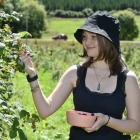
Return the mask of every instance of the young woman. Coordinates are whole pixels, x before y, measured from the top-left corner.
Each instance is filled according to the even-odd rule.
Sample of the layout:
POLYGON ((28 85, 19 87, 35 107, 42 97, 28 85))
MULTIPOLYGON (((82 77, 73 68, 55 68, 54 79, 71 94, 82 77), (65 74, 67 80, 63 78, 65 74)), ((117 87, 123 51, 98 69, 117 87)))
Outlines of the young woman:
POLYGON ((129 140, 131 139, 129 134, 140 132, 140 91, 136 77, 134 73, 128 70, 126 66, 121 57, 120 47, 119 32, 119 24, 118 20, 111 16, 106 13, 97 12, 86 20, 85 24, 80 27, 74 34, 75 38, 82 44, 83 48, 83 55, 86 60, 78 65, 74 65, 69 68, 65 72, 62 76, 53 92, 46 98, 43 93, 39 85, 38 78, 37 74, 35 69, 29 52, 25 52, 20 56, 25 65, 25 70, 27 74, 27 79, 30 84, 31 89, 34 102, 40 116, 40 117, 45 118, 49 116, 53 113, 63 104, 70 94, 73 91, 74 106, 75 110, 93 113, 97 118, 95 123, 89 128, 84 128, 72 126, 70 130, 70 140, 129 140), (127 112, 127 118, 122 120, 122 116, 125 108, 127 112), (127 135, 122 134, 126 133, 127 135))

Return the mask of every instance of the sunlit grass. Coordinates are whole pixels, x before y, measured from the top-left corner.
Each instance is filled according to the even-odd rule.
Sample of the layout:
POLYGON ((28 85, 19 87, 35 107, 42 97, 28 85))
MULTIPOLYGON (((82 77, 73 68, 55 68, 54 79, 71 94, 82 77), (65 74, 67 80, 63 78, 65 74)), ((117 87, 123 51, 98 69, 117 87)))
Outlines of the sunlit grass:
MULTIPOLYGON (((29 140, 54 140, 54 137, 56 140, 58 139, 60 140, 61 138, 66 139, 68 139, 69 131, 69 126, 66 121, 66 116, 65 114, 66 110, 67 110, 73 107, 72 104, 72 100, 71 96, 70 96, 60 109, 56 112, 50 117, 49 117, 44 120, 42 120, 38 123, 37 124, 37 130, 36 132, 32 132, 32 130, 29 126, 24 128, 25 133, 26 133, 29 140)), ((37 113, 37 112, 32 99, 32 96, 29 85, 26 79, 26 75, 21 73, 17 73, 15 78, 14 79, 14 85, 16 93, 16 94, 12 99, 12 101, 16 101, 22 104, 26 110, 33 113, 37 113)), ((46 96, 47 96, 50 94, 57 82, 51 79, 52 76, 50 72, 46 71, 47 72, 43 72, 41 69, 38 73, 39 77, 40 84, 43 91, 46 96)))
MULTIPOLYGON (((68 40, 74 40, 74 36, 73 35, 77 28, 78 28, 84 23, 85 19, 86 18, 75 18, 77 19, 73 18, 48 18, 46 19, 47 25, 47 32, 44 32, 42 37, 43 39, 52 40, 52 36, 56 35, 57 34, 63 33, 67 35, 68 35, 68 40)), ((140 41, 140 16, 135 16, 136 23, 139 29, 139 36, 135 39, 134 40, 140 41)))
MULTIPOLYGON (((53 41, 53 42, 42 39, 43 40, 37 40, 40 42, 34 41, 37 43, 30 42, 29 42, 34 50, 34 51, 38 53, 37 57, 36 57, 38 64, 42 66, 38 70, 38 74, 41 87, 47 97, 50 94, 56 85, 58 81, 59 80, 54 80, 53 81, 52 76, 54 72, 59 71, 63 73, 67 68, 69 66, 73 64, 76 64, 79 60, 78 54, 80 53, 81 47, 79 47, 79 43, 77 43, 73 41, 53 41), (49 65, 53 65, 55 69, 51 70, 47 69, 47 62, 49 62, 49 65), (53 49, 53 52, 51 56, 49 49, 53 49)), ((66 110, 73 108, 73 105, 72 96, 70 96, 67 101, 63 104, 61 108, 51 116, 37 123, 37 131, 32 133, 32 129, 28 126, 26 127, 24 131, 25 131, 29 140, 67 140, 69 135, 69 126, 66 121, 66 116, 65 114, 66 110)), ((15 79, 14 77, 14 81, 15 89, 16 93, 12 100, 15 101, 22 103, 22 104, 26 110, 32 113, 37 113, 33 102, 31 93, 29 85, 26 79, 26 75, 17 72, 15 79)), ((127 57, 130 58, 126 61, 130 60, 129 64, 130 68, 132 68, 139 74, 139 65, 138 60, 139 62, 139 57, 138 57, 140 52, 139 49, 134 49, 134 51, 128 51, 127 57), (130 52, 131 56, 128 56, 130 52)), ((129 49, 127 47, 131 46, 135 47, 138 45, 133 42, 127 42, 127 41, 122 44, 122 42, 121 41, 121 46, 127 49, 129 49)), ((138 140, 138 135, 134 135, 136 137, 131 140, 138 140)), ((139 80, 140 78, 140 74, 139 76, 139 80)))
POLYGON ((75 18, 49 18, 51 19, 47 19, 47 27, 48 29, 46 33, 44 33, 42 38, 44 38, 50 40, 51 40, 52 36, 56 35, 57 34, 63 33, 67 35, 68 35, 68 39, 70 40, 74 40, 73 34, 76 30, 79 27, 83 24, 84 20, 83 18, 79 19, 81 18, 73 19, 75 18))
MULTIPOLYGON (((27 136, 29 140, 60 140, 65 140, 68 138, 69 130, 69 126, 66 121, 66 117, 65 113, 69 108, 73 108, 72 101, 72 97, 70 96, 67 101, 63 104, 61 108, 50 117, 49 117, 44 120, 40 120, 40 121, 37 125, 37 130, 36 132, 32 132, 31 126, 25 124, 25 128, 23 127, 27 136)), ((22 104, 26 110, 32 113, 37 113, 35 106, 33 102, 29 84, 26 79, 26 75, 17 72, 15 77, 13 81, 14 83, 15 97, 14 95, 10 102, 18 102, 22 104)), ((73 34, 78 27, 84 22, 84 19, 70 19, 54 18, 49 20, 48 21, 48 31, 43 35, 43 39, 46 39, 51 40, 51 37, 58 33, 64 33, 68 35, 68 40, 73 40, 74 39, 73 34)), ((62 67, 58 67, 58 73, 60 69, 66 69, 68 65, 70 65, 73 63, 77 63, 77 58, 73 59, 74 54, 72 53, 76 50, 72 49, 78 44, 75 45, 72 41, 71 45, 69 41, 64 43, 68 44, 65 48, 69 46, 68 50, 63 53, 64 48, 62 49, 55 53, 53 60, 52 58, 52 63, 56 62, 55 63, 54 65, 58 64, 60 62, 62 67), (57 55, 61 52, 61 57, 57 55), (65 63, 62 62, 61 59, 65 61, 65 63), (68 58, 69 59, 69 63, 67 63, 68 58)), ((45 72, 41 67, 37 72, 38 74, 41 87, 47 97, 51 93, 55 86, 58 81, 52 79, 53 70, 51 71, 50 71, 46 69, 45 72)), ((52 42, 48 45, 45 41, 41 44, 42 41, 36 46, 40 47, 41 50, 38 49, 38 52, 41 52, 37 57, 39 64, 44 63, 44 68, 46 68, 48 58, 47 60, 46 57, 51 57, 51 53, 59 46, 59 48, 65 44, 60 44, 63 42, 58 42, 58 44, 54 44, 54 42, 52 42), (52 44, 55 45, 53 50, 47 50, 49 45, 51 46, 52 44), (41 46, 44 42, 45 46, 43 49, 41 47, 41 46)), ((135 69, 139 64, 137 61, 139 59, 139 55, 135 55, 135 59, 132 58, 131 60, 135 60, 136 64, 131 66, 135 69)), ((140 21, 139 17, 136 18, 137 22, 137 26, 138 25, 140 30, 140 21)), ((139 72, 139 67, 137 67, 137 72, 139 72)), ((140 35, 139 38, 136 39, 140 39, 140 35)))

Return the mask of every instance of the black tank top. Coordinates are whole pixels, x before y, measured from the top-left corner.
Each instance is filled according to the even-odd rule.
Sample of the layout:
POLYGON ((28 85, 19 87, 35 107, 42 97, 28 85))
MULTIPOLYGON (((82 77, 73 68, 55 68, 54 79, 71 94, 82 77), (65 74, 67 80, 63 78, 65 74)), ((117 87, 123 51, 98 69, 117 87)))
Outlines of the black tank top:
MULTIPOLYGON (((85 79, 87 71, 87 68, 77 65, 77 84, 75 88, 73 90, 73 99, 75 110, 88 112, 93 113, 101 113, 109 115, 112 117, 119 119, 121 119, 125 108, 125 87, 126 73, 125 71, 118 74, 117 77, 117 83, 115 91, 112 93, 100 93, 91 91, 86 87, 85 83, 85 79)), ((81 128, 73 126, 72 126, 70 130, 70 136, 69 140, 131 140, 130 135, 124 135, 121 133, 109 127, 105 126, 102 127, 97 131, 90 133, 88 133, 81 128)))

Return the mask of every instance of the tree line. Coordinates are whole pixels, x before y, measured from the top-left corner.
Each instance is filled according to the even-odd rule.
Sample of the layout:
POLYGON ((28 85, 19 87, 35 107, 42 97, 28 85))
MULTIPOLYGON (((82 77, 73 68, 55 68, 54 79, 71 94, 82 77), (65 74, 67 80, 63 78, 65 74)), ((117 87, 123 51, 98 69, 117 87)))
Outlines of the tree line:
POLYGON ((137 9, 135 10, 140 10, 140 0, 58 0, 60 1, 56 0, 37 0, 40 2, 44 4, 47 11, 52 11, 58 9, 67 10, 80 11, 86 8, 90 8, 94 11, 99 10, 109 10, 107 11, 116 10, 122 10, 128 8, 137 9))
MULTIPOLYGON (((27 31, 32 34, 32 38, 33 37, 41 38, 43 31, 47 30, 46 17, 46 11, 49 16, 61 17, 66 18, 78 18, 87 17, 91 15, 91 14, 95 12, 90 8, 86 7, 86 5, 92 6, 92 4, 96 4, 94 6, 98 5, 100 7, 110 6, 117 5, 115 0, 110 0, 110 5, 109 4, 109 0, 98 0, 100 2, 97 2, 97 0, 92 0, 93 1, 90 5, 91 0, 60 0, 57 3, 56 0, 8 0, 4 1, 3 1, 3 3, 0 7, 1 9, 7 13, 14 13, 19 19, 8 23, 12 28, 12 32, 27 31), (44 8, 43 2, 49 3, 46 5, 48 6, 52 4, 53 7, 55 7, 55 11, 48 10, 44 8), (74 8, 79 7, 76 9, 82 9, 82 5, 84 9, 80 11, 64 10, 63 9, 71 6, 74 10, 74 8), (61 7, 61 9, 59 8, 57 6, 61 7)), ((134 18, 135 14, 132 13, 140 13, 139 11, 129 9, 124 13, 124 9, 122 13, 115 12, 117 11, 111 11, 112 15, 114 13, 118 13, 118 17, 120 17, 120 21, 122 29, 121 32, 121 39, 125 40, 129 40, 134 38, 138 36, 138 29, 135 22, 133 18, 134 18), (126 32, 130 36, 126 37, 126 32), (125 32, 124 28, 125 29, 127 30, 125 32)), ((130 4, 136 2, 136 0, 134 0, 130 2, 132 3, 127 3, 130 4)), ((119 2, 124 0, 118 0, 117 3, 121 3, 119 2)), ((104 10, 100 8, 96 10, 104 10)), ((130 0, 125 0, 126 3, 130 0)))

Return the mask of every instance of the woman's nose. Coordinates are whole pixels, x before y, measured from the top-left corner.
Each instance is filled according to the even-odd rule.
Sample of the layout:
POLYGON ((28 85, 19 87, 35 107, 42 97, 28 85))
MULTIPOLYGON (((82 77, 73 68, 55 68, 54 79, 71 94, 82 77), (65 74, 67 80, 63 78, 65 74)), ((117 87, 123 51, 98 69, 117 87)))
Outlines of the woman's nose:
POLYGON ((91 45, 92 41, 89 37, 87 40, 86 38, 85 44, 87 45, 91 45))

